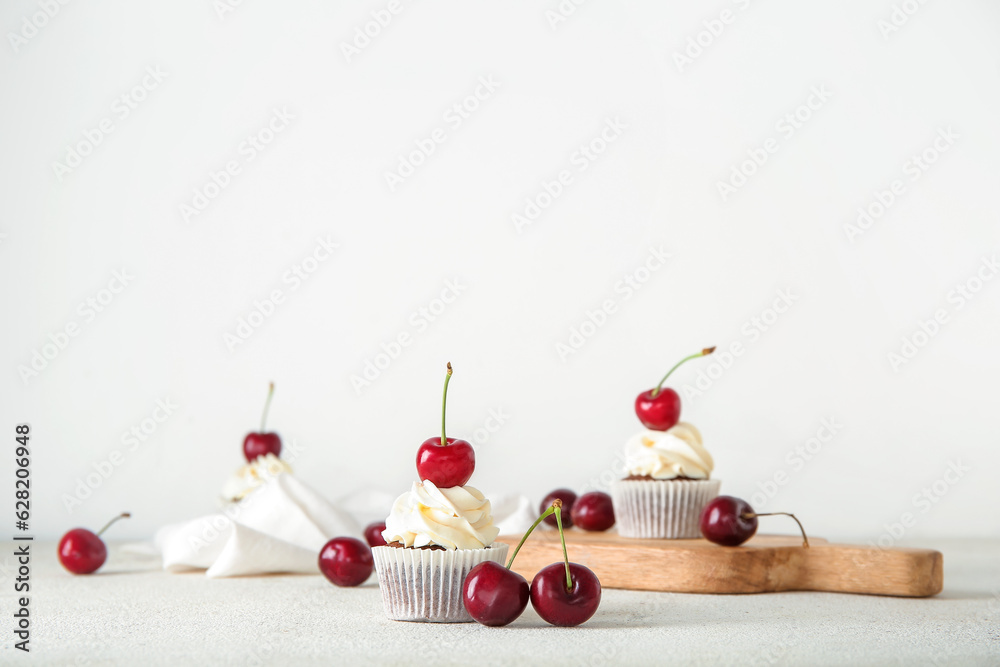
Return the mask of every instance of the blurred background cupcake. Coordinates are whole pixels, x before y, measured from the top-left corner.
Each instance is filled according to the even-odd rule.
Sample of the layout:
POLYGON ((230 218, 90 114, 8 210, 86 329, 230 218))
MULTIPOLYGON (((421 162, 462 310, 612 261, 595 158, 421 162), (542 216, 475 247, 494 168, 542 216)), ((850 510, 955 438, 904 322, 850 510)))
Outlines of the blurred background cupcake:
POLYGON ((666 431, 643 430, 628 440, 625 450, 625 463, 626 477, 613 483, 611 491, 619 533, 623 537, 684 539, 700 537, 699 518, 703 507, 720 492, 721 481, 709 479, 714 466, 713 459, 703 445, 700 432, 691 424, 681 422, 666 431))

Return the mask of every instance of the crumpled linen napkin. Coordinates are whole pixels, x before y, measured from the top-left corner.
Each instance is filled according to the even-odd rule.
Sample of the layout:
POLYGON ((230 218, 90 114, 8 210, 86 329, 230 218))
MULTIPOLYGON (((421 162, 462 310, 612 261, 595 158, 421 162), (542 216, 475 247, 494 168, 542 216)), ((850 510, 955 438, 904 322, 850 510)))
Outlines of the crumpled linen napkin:
MULTIPOLYGON (((278 573, 318 573, 318 554, 323 545, 334 536, 349 536, 364 540, 360 526, 354 517, 385 517, 394 499, 386 493, 360 492, 333 504, 290 474, 279 474, 268 478, 242 500, 229 506, 222 512, 163 527, 155 534, 155 544, 162 557, 164 569, 174 573, 203 569, 210 578, 278 573)), ((494 520, 502 535, 521 535, 537 517, 525 496, 507 494, 495 496, 491 501, 494 520)))
POLYGON ((160 528, 155 537, 155 543, 162 556, 164 568, 172 572, 205 569, 207 577, 222 577, 284 572, 289 573, 318 573, 318 552, 332 536, 349 536, 363 539, 362 531, 353 518, 291 475, 281 474, 267 479, 244 499, 226 508, 223 512, 160 528))

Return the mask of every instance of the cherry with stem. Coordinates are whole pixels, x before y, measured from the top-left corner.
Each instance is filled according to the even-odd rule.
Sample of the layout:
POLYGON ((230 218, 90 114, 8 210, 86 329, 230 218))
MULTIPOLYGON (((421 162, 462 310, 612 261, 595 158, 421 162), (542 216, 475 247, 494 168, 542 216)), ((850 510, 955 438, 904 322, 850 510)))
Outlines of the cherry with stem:
POLYGON ((556 498, 550 508, 540 516, 522 539, 510 560, 510 565, 530 533, 547 516, 554 513, 559 530, 564 562, 550 564, 535 574, 530 587, 530 599, 533 607, 542 618, 552 625, 568 627, 580 625, 592 617, 599 605, 601 596, 601 587, 599 579, 589 568, 569 561, 562 519, 562 501, 556 498))
POLYGON ((100 536, 116 522, 121 519, 131 517, 130 513, 124 512, 114 518, 96 533, 84 528, 76 528, 69 531, 61 538, 58 547, 58 558, 63 567, 74 574, 91 574, 101 567, 107 559, 107 548, 100 536))
POLYGON ((676 425, 680 421, 681 401, 679 394, 673 389, 663 387, 664 383, 676 369, 690 360, 712 354, 717 349, 713 346, 704 349, 697 353, 687 356, 674 365, 664 376, 655 388, 643 392, 636 398, 634 406, 637 417, 648 429, 666 431, 676 425))
POLYGON ((259 457, 269 454, 280 456, 282 445, 281 440, 277 433, 265 431, 266 422, 275 386, 271 381, 261 418, 260 431, 249 433, 245 438, 243 445, 244 454, 247 461, 252 462, 259 457))
POLYGON ((804 549, 810 546, 803 525, 794 514, 783 512, 757 513, 748 502, 740 498, 724 495, 720 495, 708 502, 702 511, 699 521, 699 525, 702 535, 709 541, 724 546, 735 547, 744 543, 756 534, 758 526, 758 517, 782 515, 791 517, 797 524, 802 535, 804 549))
POLYGON ((442 398, 441 435, 426 439, 418 449, 416 460, 417 471, 421 480, 429 481, 439 488, 446 488, 462 486, 471 478, 475 468, 475 450, 467 440, 446 437, 446 412, 448 389, 453 370, 449 361, 447 369, 442 398))

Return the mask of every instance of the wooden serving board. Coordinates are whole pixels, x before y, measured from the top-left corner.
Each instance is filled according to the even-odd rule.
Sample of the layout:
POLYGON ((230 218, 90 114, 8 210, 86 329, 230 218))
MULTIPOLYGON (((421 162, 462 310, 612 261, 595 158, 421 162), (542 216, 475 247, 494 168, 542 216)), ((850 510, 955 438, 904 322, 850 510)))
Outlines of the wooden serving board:
MULTIPOLYGON (((593 570, 605 588, 691 593, 733 594, 790 591, 817 591, 911 597, 927 597, 939 593, 943 586, 942 553, 933 550, 896 548, 886 549, 828 543, 824 539, 810 538, 810 548, 804 548, 800 537, 758 535, 740 547, 723 547, 701 539, 677 540, 634 539, 619 537, 616 532, 592 533, 570 530, 565 534, 570 561, 582 564, 593 570)), ((536 530, 517 554, 513 569, 530 580, 543 567, 562 560, 561 544, 557 532, 536 530)), ((510 544, 511 554, 521 537, 504 536, 497 540, 510 544)))

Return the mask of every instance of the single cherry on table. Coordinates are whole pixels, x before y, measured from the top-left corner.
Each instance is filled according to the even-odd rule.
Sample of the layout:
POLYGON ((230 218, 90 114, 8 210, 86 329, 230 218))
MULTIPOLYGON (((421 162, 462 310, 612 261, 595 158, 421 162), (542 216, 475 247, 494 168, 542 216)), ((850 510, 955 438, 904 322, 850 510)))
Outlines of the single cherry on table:
POLYGON ((262 415, 260 431, 247 434, 243 443, 243 449, 246 460, 251 463, 257 458, 269 453, 279 457, 282 449, 281 439, 276 432, 265 432, 266 419, 274 390, 274 385, 272 381, 269 385, 269 390, 262 415))
POLYGON ((527 580, 521 575, 496 562, 487 561, 474 566, 466 577, 463 586, 463 601, 466 609, 477 622, 489 626, 504 626, 516 620, 524 611, 529 601, 530 594, 527 580))
POLYGON ((707 540, 720 545, 733 547, 741 545, 748 540, 756 533, 758 526, 758 517, 781 515, 791 517, 798 525, 803 537, 803 547, 809 547, 808 539, 801 523, 794 514, 782 512, 766 513, 756 513, 747 501, 731 496, 719 495, 706 505, 702 512, 699 523, 702 534, 707 540))
POLYGON ((533 579, 530 589, 531 602, 535 610, 544 620, 553 625, 567 627, 580 625, 591 618, 599 606, 601 595, 601 587, 599 579, 588 567, 572 562, 550 564, 537 573, 533 579))
POLYGON ((326 543, 320 552, 318 561, 321 572, 330 582, 341 587, 351 587, 360 585, 368 579, 374 570, 374 561, 370 547, 356 538, 348 537, 336 537, 326 543))
POLYGON ((570 513, 572 525, 585 531, 598 532, 609 530, 615 523, 615 518, 612 499, 609 494, 598 491, 584 493, 572 504, 570 513))
MULTIPOLYGON (((567 527, 572 527, 574 522, 571 516, 572 509, 577 499, 577 494, 571 490, 564 488, 559 488, 546 495, 540 505, 539 512, 544 513, 552 506, 553 502, 557 499, 561 500, 564 513, 562 517, 563 525, 567 527)), ((553 513, 548 513, 544 519, 545 523, 554 527, 557 526, 557 520, 553 513)))
POLYGON ((100 537, 109 527, 122 518, 129 518, 130 514, 126 512, 121 514, 110 521, 96 534, 86 528, 76 528, 69 531, 61 538, 58 547, 58 559, 65 569, 74 574, 91 574, 101 567, 107 559, 107 547, 100 537))
POLYGON ((448 361, 442 402, 441 435, 429 438, 422 443, 417 452, 416 465, 419 477, 424 481, 430 481, 439 488, 447 488, 465 485, 471 477, 475 469, 475 450, 467 440, 446 437, 446 408, 448 387, 453 371, 448 361))
POLYGON ((364 534, 366 540, 370 547, 385 546, 386 542, 382 534, 386 527, 385 522, 374 522, 365 527, 364 534))
POLYGON ((687 361, 711 354, 717 348, 713 346, 684 358, 671 368, 655 388, 640 393, 635 400, 635 411, 637 416, 646 428, 653 430, 667 431, 680 421, 681 407, 681 399, 677 392, 670 388, 664 388, 663 384, 675 370, 687 361))

